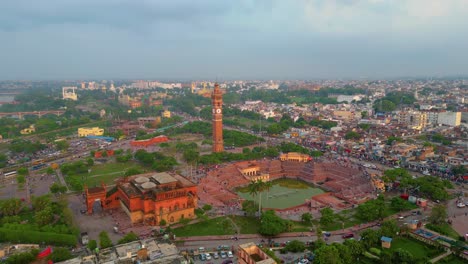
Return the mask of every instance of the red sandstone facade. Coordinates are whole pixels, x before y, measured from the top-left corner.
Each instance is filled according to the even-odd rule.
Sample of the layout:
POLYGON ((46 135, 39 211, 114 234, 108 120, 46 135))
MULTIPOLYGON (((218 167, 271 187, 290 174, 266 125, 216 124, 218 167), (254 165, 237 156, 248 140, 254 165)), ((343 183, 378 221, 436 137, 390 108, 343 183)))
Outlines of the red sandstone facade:
POLYGON ((144 140, 135 140, 130 142, 130 145, 133 147, 140 147, 145 148, 151 146, 155 144, 166 142, 170 139, 167 138, 167 136, 161 135, 160 136, 154 137, 150 139, 144 140))
POLYGON ((219 84, 216 83, 213 92, 211 96, 212 102, 212 118, 213 140, 213 145, 212 152, 224 152, 223 137, 222 113, 222 103, 223 105, 222 97, 222 93, 219 87, 219 84))
POLYGON ((85 187, 88 214, 93 213, 93 206, 96 201, 100 202, 103 209, 110 209, 121 208, 129 217, 132 223, 145 223, 151 225, 159 225, 162 219, 168 223, 173 223, 178 221, 183 218, 194 218, 194 209, 197 208, 197 186, 182 176, 163 172, 164 173, 149 173, 132 176, 131 178, 120 181, 114 189, 106 190, 105 184, 99 187, 89 188, 85 187))

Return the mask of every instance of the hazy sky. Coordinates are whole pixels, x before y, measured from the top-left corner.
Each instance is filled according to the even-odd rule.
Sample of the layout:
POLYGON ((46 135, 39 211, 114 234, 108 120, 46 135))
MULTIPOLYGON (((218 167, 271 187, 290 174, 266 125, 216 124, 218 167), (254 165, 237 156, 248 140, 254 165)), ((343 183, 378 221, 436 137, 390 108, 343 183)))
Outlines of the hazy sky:
POLYGON ((90 79, 133 78, 164 79, 168 78, 221 79, 258 79, 373 78, 404 76, 432 76, 468 74, 468 0, 240 0, 1 0, 0 5, 0 79, 90 79))

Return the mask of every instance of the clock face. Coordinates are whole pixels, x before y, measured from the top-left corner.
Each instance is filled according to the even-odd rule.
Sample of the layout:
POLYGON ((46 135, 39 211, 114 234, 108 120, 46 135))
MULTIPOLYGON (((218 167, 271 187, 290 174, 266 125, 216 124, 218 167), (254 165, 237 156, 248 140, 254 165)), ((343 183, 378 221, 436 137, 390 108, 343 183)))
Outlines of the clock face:
POLYGON ((216 109, 216 111, 218 114, 221 113, 221 109, 216 109))

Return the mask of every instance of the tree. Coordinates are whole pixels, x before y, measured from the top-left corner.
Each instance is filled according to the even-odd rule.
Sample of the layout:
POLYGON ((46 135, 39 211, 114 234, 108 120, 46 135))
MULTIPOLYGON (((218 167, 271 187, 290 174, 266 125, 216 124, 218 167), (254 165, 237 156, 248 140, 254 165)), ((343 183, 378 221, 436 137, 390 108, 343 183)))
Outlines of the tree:
POLYGON ((34 261, 36 258, 36 254, 34 254, 30 252, 24 252, 22 253, 17 253, 10 256, 6 259, 5 263, 8 264, 28 264, 34 262, 34 261))
POLYGON ((399 230, 399 228, 396 221, 392 219, 393 220, 387 220, 382 223, 380 230, 382 236, 393 237, 396 235, 399 230))
POLYGON ((462 176, 466 174, 467 172, 467 171, 466 167, 462 165, 457 165, 459 166, 456 166, 451 169, 452 173, 456 176, 462 176))
POLYGON ((334 221, 335 218, 333 210, 331 208, 327 207, 328 208, 321 209, 320 212, 321 214, 320 223, 322 226, 326 226, 330 224, 334 221))
POLYGON ((128 233, 122 238, 118 241, 118 244, 123 244, 128 243, 130 242, 139 240, 139 238, 135 233, 131 232, 129 233, 128 233))
POLYGON ((202 209, 206 212, 210 211, 212 208, 213 207, 209 204, 204 204, 206 205, 203 205, 202 209))
POLYGON ((304 251, 306 247, 304 242, 297 240, 292 240, 286 245, 285 250, 288 250, 286 251, 295 253, 299 252, 304 252, 304 251))
POLYGON ((390 206, 394 209, 400 211, 404 210, 411 209, 411 205, 408 201, 403 199, 400 197, 393 197, 391 200, 390 206))
POLYGON ((96 249, 97 247, 97 241, 95 240, 91 240, 87 243, 89 244, 87 245, 90 250, 92 251, 96 249))
POLYGON ((344 263, 354 263, 353 255, 352 254, 350 248, 342 244, 338 243, 334 243, 333 246, 335 246, 338 250, 340 257, 341 261, 344 263))
POLYGON ((341 259, 339 250, 333 245, 328 245, 330 246, 324 246, 315 251, 316 257, 315 255, 314 263, 323 264, 342 264, 343 262, 341 259))
POLYGON ((128 169, 125 172, 124 176, 127 177, 140 174, 143 172, 138 168, 136 167, 132 167, 128 169))
POLYGON ((12 198, 8 199, 0 201, 0 210, 1 214, 5 216, 9 216, 18 215, 18 214, 21 210, 23 206, 23 204, 21 200, 17 198, 12 198))
POLYGON ((440 205, 435 205, 432 209, 431 213, 429 217, 429 222, 433 224, 440 224, 444 223, 448 215, 447 212, 446 208, 444 205, 438 204, 440 205))
POLYGON ((311 224, 312 220, 312 214, 308 212, 304 213, 301 216, 302 223, 303 222, 307 224, 311 224))
POLYGON ((254 216, 256 211, 257 211, 256 206, 254 201, 250 200, 246 200, 242 202, 242 209, 248 217, 249 216, 254 216))
POLYGON ((414 263, 414 257, 408 250, 401 248, 397 248, 394 252, 392 256, 392 262, 395 263, 409 264, 414 263))
POLYGON ((368 249, 379 244, 381 236, 379 231, 371 229, 365 229, 361 234, 362 244, 363 242, 364 247, 368 249))
POLYGON ((108 233, 104 231, 103 231, 99 233, 99 240, 100 248, 103 249, 110 247, 112 247, 112 242, 110 238, 109 237, 108 233))
POLYGON ((67 187, 55 182, 50 186, 50 192, 54 194, 61 194, 66 193, 67 189, 67 187))
POLYGON ((260 218, 261 202, 261 194, 263 187, 263 181, 259 180, 256 181, 251 181, 247 187, 250 195, 251 195, 255 198, 258 195, 259 200, 258 205, 259 205, 258 210, 258 214, 260 218))
POLYGON ((361 138, 361 136, 358 132, 354 131, 350 131, 346 133, 344 138, 348 140, 359 139, 361 138))
POLYGON ((344 241, 343 245, 344 245, 348 248, 353 259, 354 260, 356 260, 359 256, 363 254, 365 250, 363 244, 360 242, 352 239, 348 239, 344 241))
POLYGON ((8 159, 8 158, 5 154, 1 153, 0 154, 0 168, 4 168, 6 166, 8 159))
POLYGON ((52 254, 48 258, 54 262, 59 262, 67 260, 73 258, 73 256, 69 250, 65 248, 61 247, 55 247, 53 250, 52 254))
POLYGON ((167 220, 161 219, 159 223, 160 226, 165 226, 167 224, 166 221, 167 220))
MULTIPOLYGON (((88 158, 86 161, 88 167, 90 167, 94 165, 94 159, 92 158, 88 158)), ((106 152, 105 150, 103 153, 106 152)))
POLYGON ((64 140, 60 140, 62 141, 55 142, 55 146, 57 150, 67 150, 69 147, 70 146, 68 142, 64 140))
POLYGON ((24 167, 22 167, 18 169, 17 172, 19 175, 24 176, 29 175, 29 171, 28 168, 24 167))
POLYGON ((51 206, 47 206, 47 207, 40 211, 36 212, 34 219, 35 223, 39 225, 40 226, 44 226, 50 224, 54 218, 54 214, 53 210, 51 206))
POLYGON ((44 209, 51 204, 51 202, 50 195, 44 195, 40 196, 33 196, 32 199, 32 206, 35 212, 36 210, 36 212, 40 211, 44 209))
POLYGON ((261 220, 259 232, 260 234, 268 236, 274 236, 286 230, 286 225, 285 220, 284 220, 276 215, 275 211, 271 210, 268 210, 261 215, 261 220))

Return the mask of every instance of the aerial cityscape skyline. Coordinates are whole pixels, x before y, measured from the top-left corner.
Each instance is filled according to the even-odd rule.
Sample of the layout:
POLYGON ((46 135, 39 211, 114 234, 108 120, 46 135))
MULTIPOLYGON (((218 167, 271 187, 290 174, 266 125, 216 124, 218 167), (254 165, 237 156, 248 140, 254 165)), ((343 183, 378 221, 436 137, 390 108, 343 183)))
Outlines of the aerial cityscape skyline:
POLYGON ((0 69, 0 80, 29 79, 265 79, 380 78, 462 76, 468 74, 467 32, 468 20, 465 16, 468 7, 463 0, 425 1, 418 0, 398 2, 380 0, 332 1, 235 1, 231 2, 209 1, 160 1, 69 1, 65 2, 47 1, 18 1, 0 4, 0 36, 2 43, 0 69))

